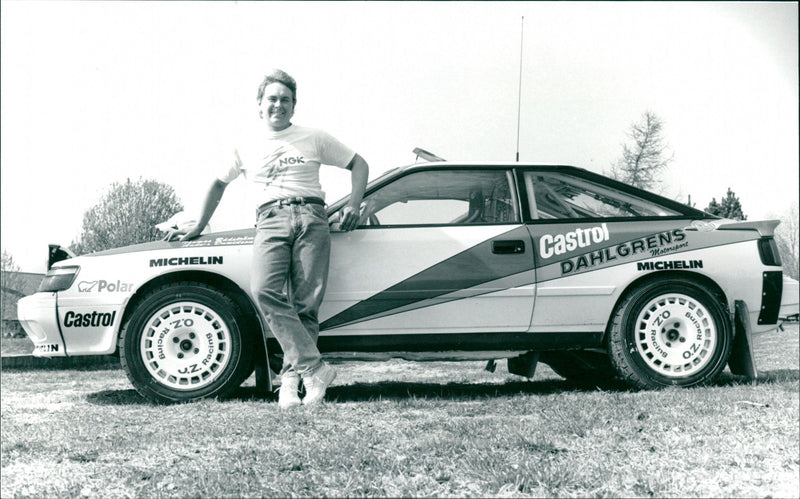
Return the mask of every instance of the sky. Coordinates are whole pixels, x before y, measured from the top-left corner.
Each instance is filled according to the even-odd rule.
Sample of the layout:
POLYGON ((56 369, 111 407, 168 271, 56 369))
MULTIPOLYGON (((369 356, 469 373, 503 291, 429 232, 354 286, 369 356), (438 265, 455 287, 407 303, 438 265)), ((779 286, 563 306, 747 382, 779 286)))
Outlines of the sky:
MULTIPOLYGON (((664 179, 662 194, 704 207, 733 189, 750 220, 779 216, 798 200, 798 88, 798 7, 796 3, 592 2, 32 2, 0 1, 0 243, 24 272, 45 272, 48 243, 69 244, 79 237, 84 213, 99 201, 113 182, 150 178, 171 185, 190 214, 198 214, 208 185, 229 164, 236 145, 263 132, 255 100, 258 85, 269 68, 283 68, 299 81, 294 124, 323 128, 366 158, 372 177, 415 160, 412 150, 419 146, 452 161, 514 162, 518 132, 520 162, 571 164, 603 174, 619 158, 632 123, 649 110, 663 119, 665 142, 674 158, 664 179)), ((245 181, 239 179, 229 187, 211 223, 214 231, 253 226, 254 207, 245 181)), ((324 166, 321 178, 330 203, 349 192, 349 174, 324 166)))

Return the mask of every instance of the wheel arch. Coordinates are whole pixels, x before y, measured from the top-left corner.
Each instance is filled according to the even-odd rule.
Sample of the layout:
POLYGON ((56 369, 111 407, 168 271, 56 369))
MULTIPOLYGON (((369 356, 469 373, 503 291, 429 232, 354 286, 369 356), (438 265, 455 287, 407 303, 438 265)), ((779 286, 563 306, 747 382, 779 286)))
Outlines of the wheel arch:
POLYGON ((662 280, 668 278, 674 278, 686 280, 705 287, 719 299, 725 310, 724 318, 728 322, 728 326, 732 328, 732 318, 730 305, 727 296, 720 286, 712 279, 705 275, 696 272, 667 270, 646 274, 630 282, 620 294, 610 311, 607 321, 602 344, 606 346, 612 321, 617 310, 620 305, 632 291, 639 287, 654 281, 662 280))
MULTIPOLYGON (((152 291, 164 285, 176 282, 196 282, 210 286, 222 292, 231 298, 240 308, 244 313, 246 321, 246 327, 252 328, 258 332, 257 337, 261 338, 262 342, 257 342, 263 355, 265 333, 266 329, 254 303, 246 291, 226 276, 211 272, 191 270, 184 270, 159 275, 140 286, 125 305, 120 324, 119 335, 130 319, 133 312, 141 301, 152 291)), ((115 355, 120 355, 118 346, 115 355)))

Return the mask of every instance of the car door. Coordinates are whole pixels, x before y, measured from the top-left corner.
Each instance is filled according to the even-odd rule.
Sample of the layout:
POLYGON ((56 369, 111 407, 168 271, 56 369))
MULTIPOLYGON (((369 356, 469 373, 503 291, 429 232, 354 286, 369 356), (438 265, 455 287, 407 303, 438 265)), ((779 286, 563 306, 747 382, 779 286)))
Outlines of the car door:
POLYGON ((530 323, 534 296, 533 254, 528 230, 522 222, 512 169, 486 167, 442 168, 431 167, 411 170, 369 192, 364 198, 360 227, 351 232, 332 231, 331 271, 325 300, 320 312, 322 335, 405 334, 423 334, 527 331, 530 323))

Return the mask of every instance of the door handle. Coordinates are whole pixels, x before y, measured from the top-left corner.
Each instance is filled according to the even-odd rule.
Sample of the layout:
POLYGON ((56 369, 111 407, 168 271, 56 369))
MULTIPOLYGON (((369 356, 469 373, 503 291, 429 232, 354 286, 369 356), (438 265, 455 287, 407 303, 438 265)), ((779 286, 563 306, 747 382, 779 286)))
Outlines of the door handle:
POLYGON ((525 252, 525 245, 524 241, 520 240, 500 240, 492 242, 492 252, 496 254, 521 254, 525 252))

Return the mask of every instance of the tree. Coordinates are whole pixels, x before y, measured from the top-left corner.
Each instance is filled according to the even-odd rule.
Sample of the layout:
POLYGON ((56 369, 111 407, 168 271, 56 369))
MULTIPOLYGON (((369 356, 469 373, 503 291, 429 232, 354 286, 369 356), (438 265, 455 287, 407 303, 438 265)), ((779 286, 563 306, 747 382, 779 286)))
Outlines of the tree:
POLYGON ((2 256, 0 262, 0 269, 3 272, 19 272, 19 267, 15 262, 11 254, 4 249, 2 251, 2 256))
POLYGON ((2 252, 2 258, 0 262, 0 270, 2 273, 2 290, 4 291, 14 289, 19 289, 21 280, 17 275, 20 271, 19 267, 14 260, 11 254, 4 249, 2 252))
POLYGON ((18 273, 19 269, 12 256, 5 250, 3 250, 0 265, 0 318, 2 318, 4 325, 2 333, 3 336, 12 336, 14 331, 5 329, 5 320, 15 315, 16 311, 16 303, 22 295, 20 291, 21 283, 21 279, 18 273))
POLYGON ((730 188, 728 188, 726 195, 718 204, 714 197, 705 210, 708 213, 724 218, 738 220, 746 220, 747 216, 743 213, 740 200, 730 188))
POLYGON ((720 216, 721 210, 719 203, 718 203, 714 197, 704 211, 708 213, 713 215, 720 216))
POLYGON ((799 249, 800 243, 800 233, 798 227, 798 205, 796 202, 781 218, 781 224, 776 228, 775 235, 775 239, 780 253, 785 275, 796 279, 800 279, 800 271, 798 268, 800 264, 800 258, 799 249))
POLYGON ((144 180, 140 179, 133 183, 129 178, 122 184, 116 182, 111 185, 107 194, 93 207, 84 213, 82 232, 77 242, 73 242, 70 249, 77 254, 82 254, 160 239, 163 235, 155 226, 184 209, 171 186, 152 180, 144 180))
POLYGON ((667 156, 667 146, 663 143, 663 121, 653 112, 647 111, 642 116, 641 121, 631 124, 631 129, 628 135, 633 143, 623 145, 622 157, 613 164, 608 175, 615 179, 636 187, 649 190, 661 181, 659 177, 673 159, 673 155, 667 156))

